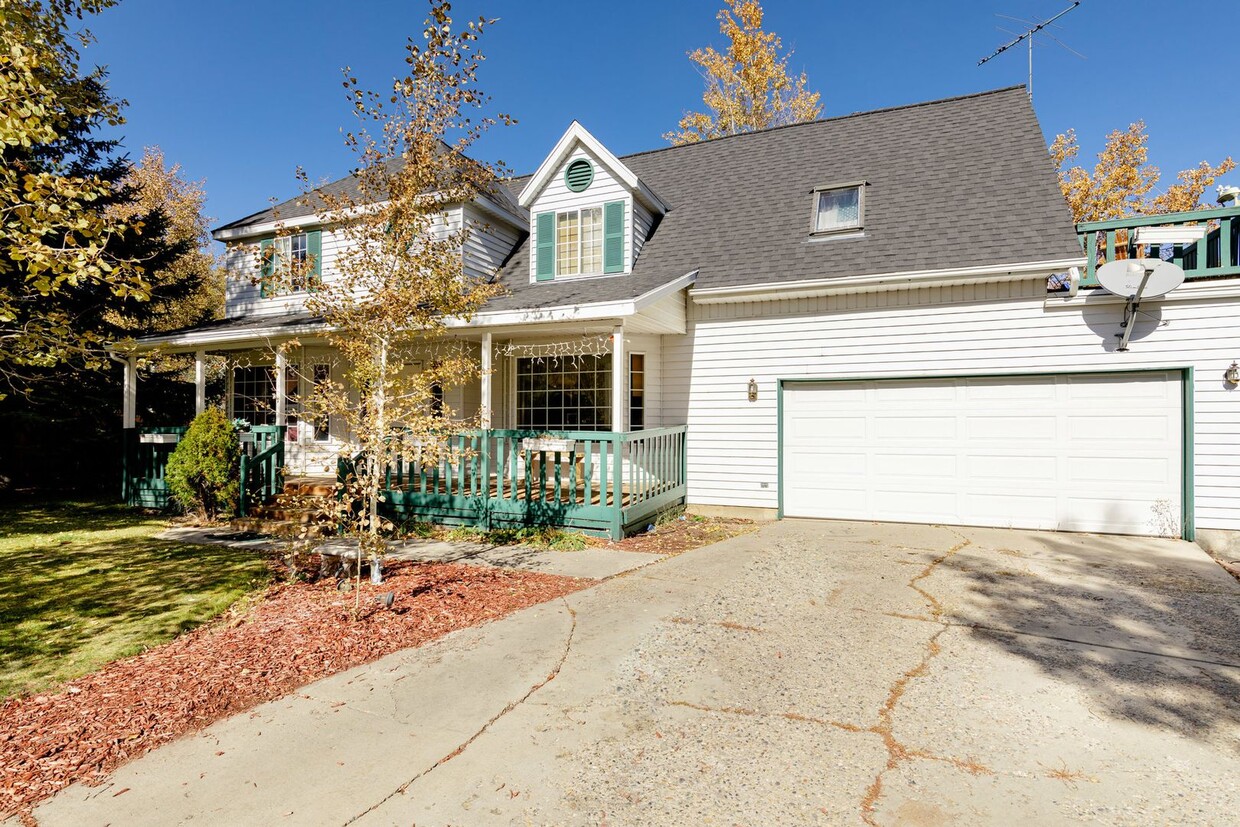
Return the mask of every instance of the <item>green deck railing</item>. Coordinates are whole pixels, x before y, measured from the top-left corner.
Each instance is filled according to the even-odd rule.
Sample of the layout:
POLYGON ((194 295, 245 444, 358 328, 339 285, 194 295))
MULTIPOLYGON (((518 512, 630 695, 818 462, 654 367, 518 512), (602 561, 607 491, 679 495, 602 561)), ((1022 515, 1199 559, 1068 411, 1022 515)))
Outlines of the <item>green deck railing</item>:
POLYGON ((239 483, 238 516, 245 517, 249 515, 252 503, 262 504, 273 498, 283 490, 285 459, 285 440, 286 426, 253 426, 249 432, 251 438, 243 442, 240 460, 239 483))
POLYGON ((187 426, 145 426, 124 429, 122 461, 122 501, 131 506, 162 509, 168 506, 170 500, 165 474, 168 458, 187 430, 187 426))
MULTIPOLYGON (((132 506, 164 509, 171 503, 165 476, 168 459, 188 429, 188 426, 145 426, 125 429, 123 456, 122 501, 132 506)), ((242 435, 240 476, 241 480, 240 515, 244 517, 251 503, 264 501, 278 494, 283 484, 285 426, 253 426, 250 431, 242 435)))
POLYGON ((1087 260, 1086 269, 1081 282, 1082 287, 1097 286, 1096 270, 1102 264, 1113 260, 1146 256, 1159 257, 1159 248, 1137 250, 1136 229, 1145 227, 1202 226, 1206 231, 1198 241, 1174 244, 1170 260, 1184 269, 1186 279, 1205 279, 1240 275, 1238 252, 1240 248, 1240 206, 1156 215, 1134 216, 1104 221, 1084 222, 1075 226, 1087 260))
MULTIPOLYGON (((651 521, 659 512, 684 502, 686 490, 686 426, 675 426, 626 433, 587 431, 480 430, 444 435, 432 451, 416 443, 399 447, 399 457, 384 467, 385 516, 399 524, 411 520, 498 529, 537 526, 568 528, 617 539, 651 521)), ((361 457, 339 462, 338 478, 343 483, 361 457)))

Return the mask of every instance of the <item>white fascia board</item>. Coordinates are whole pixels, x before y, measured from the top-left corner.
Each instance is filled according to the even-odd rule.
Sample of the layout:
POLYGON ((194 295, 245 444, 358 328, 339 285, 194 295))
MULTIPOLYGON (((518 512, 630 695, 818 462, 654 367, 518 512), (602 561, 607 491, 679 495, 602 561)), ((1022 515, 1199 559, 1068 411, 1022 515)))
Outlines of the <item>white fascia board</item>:
MULTIPOLYGON (((1143 303, 1210 301, 1225 299, 1240 298, 1240 278, 1215 281, 1188 282, 1169 293, 1157 297, 1143 299, 1143 303)), ((1126 303, 1127 299, 1100 289, 1083 289, 1075 296, 1070 297, 1063 293, 1048 293, 1044 305, 1047 310, 1080 308, 1112 304, 1121 305, 1126 303)))
POLYGON ((230 241, 270 234, 285 229, 322 225, 344 221, 355 216, 380 210, 389 202, 385 201, 338 211, 319 213, 280 220, 275 220, 224 230, 215 230, 211 236, 218 241, 230 241))
POLYGON ((521 206, 528 209, 555 172, 577 143, 581 144, 620 181, 630 190, 637 194, 647 207, 661 214, 667 212, 669 207, 641 182, 639 178, 600 142, 585 129, 578 121, 574 120, 539 167, 520 194, 518 201, 521 206))
POLYGON ((1072 267, 1083 267, 1086 260, 1082 257, 1062 260, 992 265, 924 271, 907 271, 883 274, 715 288, 701 288, 689 290, 694 303, 707 304, 802 298, 851 292, 861 292, 902 287, 920 287, 984 281, 1002 281, 1028 278, 1039 275, 1065 271, 1072 267))
POLYGON ((528 211, 523 210, 521 214, 515 213, 487 195, 481 195, 472 202, 473 205, 492 216, 500 218, 513 227, 525 232, 529 230, 529 218, 528 211))
POLYGON ((247 346, 266 343, 274 339, 284 339, 325 332, 326 328, 322 323, 307 323, 302 325, 217 331, 191 331, 163 336, 147 338, 135 344, 134 349, 138 352, 157 350, 168 352, 192 350, 203 347, 222 347, 226 349, 239 349, 247 346))
POLYGON ((599 320, 635 315, 655 302, 692 284, 698 274, 696 270, 632 299, 586 304, 561 305, 552 307, 478 313, 468 320, 457 318, 446 320, 446 326, 456 328, 479 327, 495 327, 550 322, 599 320))

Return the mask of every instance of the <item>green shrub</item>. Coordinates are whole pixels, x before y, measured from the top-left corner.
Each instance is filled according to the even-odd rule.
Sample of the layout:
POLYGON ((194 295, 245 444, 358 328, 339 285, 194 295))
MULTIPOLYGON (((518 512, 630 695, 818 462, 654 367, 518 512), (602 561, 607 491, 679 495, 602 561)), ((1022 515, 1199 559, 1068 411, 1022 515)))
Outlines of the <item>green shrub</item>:
POLYGON ((166 480, 172 497, 188 511, 195 511, 208 520, 214 520, 221 512, 230 513, 236 508, 239 491, 239 468, 240 446, 235 427, 218 408, 208 408, 195 419, 169 458, 166 470, 166 480))

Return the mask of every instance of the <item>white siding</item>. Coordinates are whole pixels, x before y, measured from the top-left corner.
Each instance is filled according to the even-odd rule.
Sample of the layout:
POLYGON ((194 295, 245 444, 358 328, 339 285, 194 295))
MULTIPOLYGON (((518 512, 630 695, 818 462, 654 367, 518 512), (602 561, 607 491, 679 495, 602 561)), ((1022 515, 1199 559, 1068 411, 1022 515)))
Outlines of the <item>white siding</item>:
POLYGON ((519 240, 519 233, 506 223, 493 220, 480 209, 472 204, 467 204, 464 209, 464 215, 469 232, 465 242, 464 269, 467 276, 473 278, 480 278, 493 276, 516 247, 519 240))
MULTIPOLYGON (((631 227, 633 223, 632 212, 633 198, 627 187, 612 176, 603 164, 579 145, 557 169, 529 209, 531 226, 530 250, 536 250, 537 240, 537 226, 536 216, 540 213, 597 206, 601 207, 608 202, 622 200, 626 202, 625 214, 627 223, 631 227), (588 159, 594 168, 594 177, 590 186, 583 192, 575 193, 568 189, 563 176, 568 165, 580 158, 588 159)), ((633 247, 632 240, 626 232, 624 248, 624 273, 630 272, 633 247)), ((535 280, 536 255, 530 254, 530 280, 535 280)), ((572 276, 559 276, 558 278, 576 278, 572 276)))
POLYGON ((771 302, 690 306, 688 335, 664 337, 664 417, 689 424, 689 500, 693 503, 775 508, 777 504, 777 379, 797 377, 882 377, 1194 367, 1196 525, 1202 528, 1240 529, 1240 393, 1225 388, 1221 373, 1240 353, 1240 298, 1146 304, 1142 310, 1161 318, 1165 325, 1139 324, 1128 353, 1112 352, 1123 305, 1047 306, 1042 281, 939 288, 926 288, 771 302), (747 383, 752 376, 759 383, 759 400, 747 402, 747 383))
POLYGON ((634 201, 632 213, 633 219, 631 223, 633 259, 634 265, 640 256, 641 249, 649 235, 654 223, 654 215, 641 203, 634 201))

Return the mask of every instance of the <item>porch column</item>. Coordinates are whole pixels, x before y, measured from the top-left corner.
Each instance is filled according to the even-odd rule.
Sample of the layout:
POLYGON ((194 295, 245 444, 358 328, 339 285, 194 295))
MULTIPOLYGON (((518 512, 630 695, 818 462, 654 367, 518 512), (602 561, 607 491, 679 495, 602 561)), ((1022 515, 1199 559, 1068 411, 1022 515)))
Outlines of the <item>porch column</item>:
POLYGON ((492 392, 492 332, 484 332, 482 339, 481 366, 481 401, 480 424, 482 429, 490 429, 492 425, 492 409, 493 405, 492 392))
POLYGON ((625 352, 624 331, 623 325, 618 325, 613 328, 612 391, 612 430, 618 432, 624 431, 627 395, 628 375, 625 352))
POLYGON ((275 358, 274 393, 275 425, 286 425, 286 417, 287 397, 286 390, 287 356, 283 350, 277 350, 275 358))
POLYGON ((200 415, 205 411, 206 405, 206 351, 200 350, 195 353, 195 411, 196 415, 200 415))
POLYGON ((137 359, 134 355, 127 358, 124 370, 123 393, 123 427, 127 429, 135 428, 136 424, 137 365, 137 359))

